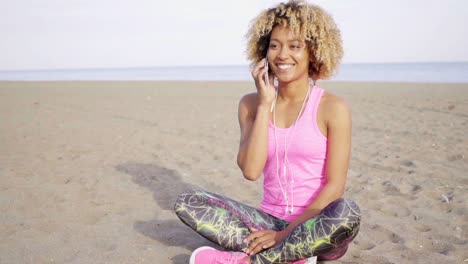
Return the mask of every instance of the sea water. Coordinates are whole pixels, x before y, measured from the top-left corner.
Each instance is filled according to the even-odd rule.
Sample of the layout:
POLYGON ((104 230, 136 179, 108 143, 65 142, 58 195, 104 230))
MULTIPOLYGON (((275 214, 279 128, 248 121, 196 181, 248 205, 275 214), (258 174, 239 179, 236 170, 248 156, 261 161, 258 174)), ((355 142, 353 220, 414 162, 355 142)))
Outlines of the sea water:
MULTIPOLYGON (((233 65, 231 66, 190 66, 168 67, 146 67, 124 68, 90 69, 35 70, 13 71, 0 71, 0 80, 19 81, 43 81, 66 80, 108 80, 112 81, 127 80, 160 80, 205 81, 248 81, 252 79, 248 65, 233 65)), ((448 83, 468 83, 468 62, 446 62, 444 63, 393 63, 371 64, 342 64, 335 76, 329 79, 339 81, 366 81, 389 82, 425 82, 448 83)))

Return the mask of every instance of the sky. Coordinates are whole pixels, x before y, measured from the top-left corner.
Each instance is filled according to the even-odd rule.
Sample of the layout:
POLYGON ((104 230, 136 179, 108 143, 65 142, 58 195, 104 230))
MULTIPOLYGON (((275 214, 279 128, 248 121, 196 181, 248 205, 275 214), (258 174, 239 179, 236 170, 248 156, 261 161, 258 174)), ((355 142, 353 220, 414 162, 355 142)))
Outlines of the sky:
MULTIPOLYGON (((108 68, 196 65, 239 65, 248 64, 245 54, 246 42, 244 36, 252 19, 262 10, 282 1, 268 0, 237 0, 233 1, 211 0, 182 0, 176 1, 144 0, 0 0, 0 70, 108 68)), ((345 52, 343 63, 366 63, 468 61, 468 0, 317 0, 308 2, 320 5, 333 16, 342 33, 345 52)))

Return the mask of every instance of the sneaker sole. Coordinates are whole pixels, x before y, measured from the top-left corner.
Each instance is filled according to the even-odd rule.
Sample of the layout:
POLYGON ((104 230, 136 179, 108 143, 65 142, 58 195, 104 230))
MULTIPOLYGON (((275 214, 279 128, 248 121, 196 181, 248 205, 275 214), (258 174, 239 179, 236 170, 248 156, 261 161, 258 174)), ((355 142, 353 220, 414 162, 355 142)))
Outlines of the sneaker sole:
POLYGON ((195 262, 195 258, 198 253, 199 252, 206 249, 210 249, 215 250, 214 248, 207 246, 203 246, 205 247, 201 247, 197 249, 191 254, 190 261, 189 263, 192 264, 196 264, 195 262))

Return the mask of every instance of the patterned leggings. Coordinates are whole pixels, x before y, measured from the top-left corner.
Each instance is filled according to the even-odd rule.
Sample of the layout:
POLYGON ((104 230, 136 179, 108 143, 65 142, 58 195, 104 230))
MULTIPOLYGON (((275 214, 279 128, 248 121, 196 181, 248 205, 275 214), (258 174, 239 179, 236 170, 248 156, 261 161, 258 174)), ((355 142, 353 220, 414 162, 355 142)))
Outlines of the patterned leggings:
MULTIPOLYGON (((240 252, 248 246, 243 241, 250 232, 249 228, 279 231, 285 229, 290 223, 270 215, 258 209, 219 195, 203 191, 195 191, 191 190, 183 193, 179 196, 174 206, 175 212, 182 222, 210 241, 228 250, 240 252)), ((358 207, 353 201, 340 198, 327 206, 320 214, 296 227, 284 241, 251 257, 251 263, 286 263, 315 256, 320 260, 334 260, 345 254, 349 244, 358 233, 360 224, 360 211, 358 207)))

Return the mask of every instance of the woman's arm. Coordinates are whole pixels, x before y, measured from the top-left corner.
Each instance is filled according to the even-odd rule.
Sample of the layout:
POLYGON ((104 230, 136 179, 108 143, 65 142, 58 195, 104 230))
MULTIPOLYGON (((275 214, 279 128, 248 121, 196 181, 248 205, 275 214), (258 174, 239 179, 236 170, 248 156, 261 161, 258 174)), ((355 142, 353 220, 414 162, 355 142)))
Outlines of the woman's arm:
MULTIPOLYGON (((265 165, 267 158, 268 128, 268 124, 270 116, 270 107, 275 98, 275 88, 271 85, 267 87, 264 77, 266 73, 265 61, 261 60, 252 71, 252 75, 254 79, 257 89, 257 93, 246 95, 240 100, 238 114, 241 135, 237 160, 238 166, 242 171, 245 178, 253 181, 259 178, 265 165)), ((270 83, 273 84, 273 76, 270 74, 270 83)))
POLYGON ((267 141, 268 137, 269 107, 260 105, 257 102, 257 94, 251 94, 243 97, 239 104, 239 120, 241 135, 237 160, 238 166, 242 171, 245 178, 253 181, 259 179, 267 159, 267 141))

